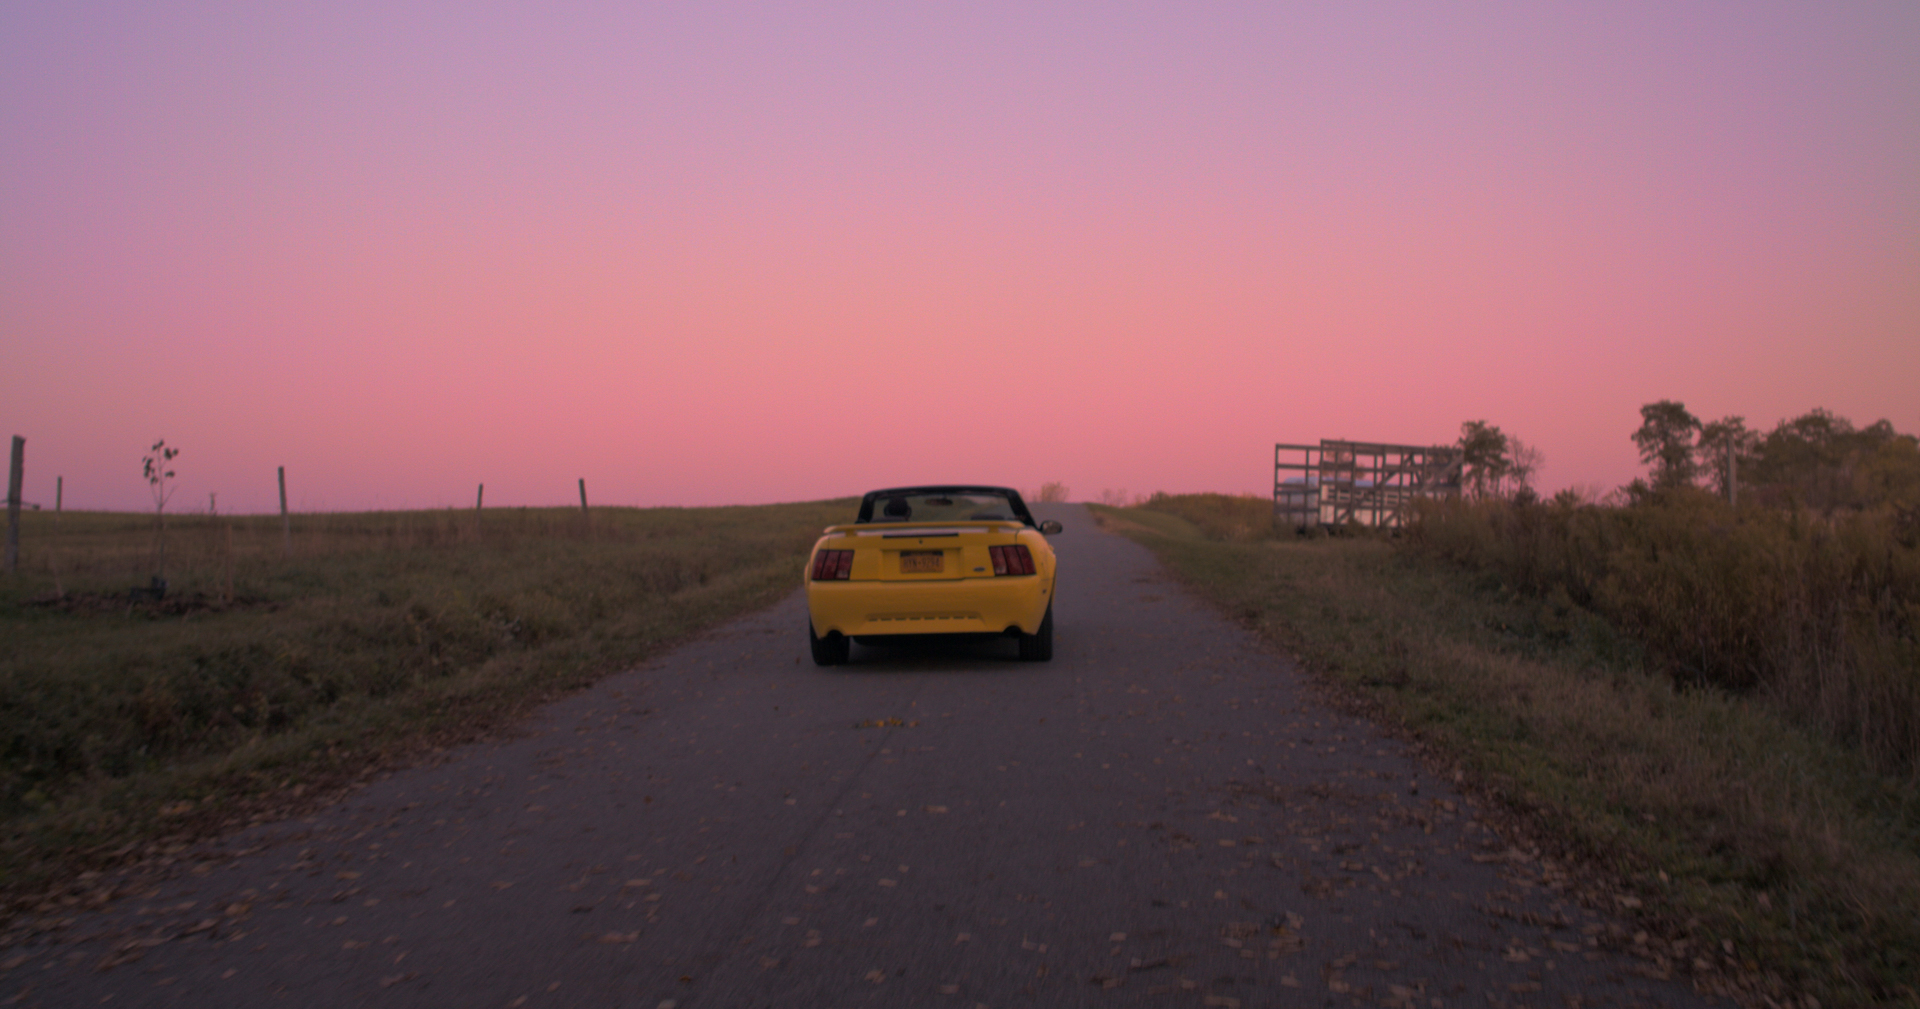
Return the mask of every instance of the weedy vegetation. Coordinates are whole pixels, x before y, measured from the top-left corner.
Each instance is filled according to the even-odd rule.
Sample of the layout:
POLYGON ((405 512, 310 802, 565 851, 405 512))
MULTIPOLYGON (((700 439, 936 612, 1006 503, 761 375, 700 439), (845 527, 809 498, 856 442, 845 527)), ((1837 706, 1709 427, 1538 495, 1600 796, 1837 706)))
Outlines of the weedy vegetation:
POLYGON ((166 594, 146 589, 156 558, 152 516, 67 512, 24 515, 21 574, 0 586, 0 884, 15 893, 243 818, 248 809, 266 817, 289 796, 340 782, 384 761, 469 738, 557 694, 642 661, 664 647, 790 593, 818 530, 851 514, 853 501, 752 507, 620 509, 515 509, 302 515, 284 542, 280 516, 173 515, 168 521, 166 594))
POLYGON ((1914 1001, 1920 988, 1920 713, 1920 565, 1912 511, 1898 504, 1817 514, 1800 507, 1734 507, 1685 485, 1641 492, 1615 508, 1529 496, 1433 503, 1400 536, 1346 531, 1309 538, 1258 520, 1272 503, 1256 496, 1157 495, 1144 508, 1094 508, 1105 525, 1139 540, 1206 598, 1420 739, 1551 842, 1610 882, 1619 911, 1641 919, 1658 964, 1707 978, 1735 976, 1778 1004, 1864 1005, 1914 1001))

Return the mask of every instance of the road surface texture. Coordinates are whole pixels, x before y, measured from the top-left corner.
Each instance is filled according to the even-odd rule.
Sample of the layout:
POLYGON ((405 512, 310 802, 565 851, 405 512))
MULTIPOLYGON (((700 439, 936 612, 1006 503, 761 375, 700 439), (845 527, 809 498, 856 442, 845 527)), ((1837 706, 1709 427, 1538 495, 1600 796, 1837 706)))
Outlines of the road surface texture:
POLYGON ((257 828, 200 851, 174 877, 5 955, 0 997, 22 1005, 660 1007, 1476 1006, 1699 1005, 1701 998, 1593 942, 1611 924, 1566 899, 1554 869, 1508 849, 1450 784, 1427 777, 1403 745, 1318 701, 1298 670, 1168 580, 1143 548, 1099 531, 1082 507, 1042 506, 1062 521, 1055 660, 1021 664, 1009 640, 854 651, 853 665, 823 671, 807 659, 800 594, 542 711, 520 733, 384 779, 308 819, 257 828))

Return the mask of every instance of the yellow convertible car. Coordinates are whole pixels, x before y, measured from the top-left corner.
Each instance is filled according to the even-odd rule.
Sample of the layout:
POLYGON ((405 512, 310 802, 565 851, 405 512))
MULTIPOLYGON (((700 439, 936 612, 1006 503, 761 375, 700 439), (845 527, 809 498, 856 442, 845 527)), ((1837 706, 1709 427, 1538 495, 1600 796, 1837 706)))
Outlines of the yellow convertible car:
POLYGON ((1055 554, 1044 537, 1062 531, 1058 521, 1036 523, 1017 491, 1008 488, 957 485, 897 488, 866 493, 853 524, 830 526, 814 546, 806 571, 810 646, 815 663, 824 666, 847 662, 852 640, 865 644, 896 635, 945 634, 991 634, 1017 638, 1022 660, 1047 662, 1052 655, 1055 554))

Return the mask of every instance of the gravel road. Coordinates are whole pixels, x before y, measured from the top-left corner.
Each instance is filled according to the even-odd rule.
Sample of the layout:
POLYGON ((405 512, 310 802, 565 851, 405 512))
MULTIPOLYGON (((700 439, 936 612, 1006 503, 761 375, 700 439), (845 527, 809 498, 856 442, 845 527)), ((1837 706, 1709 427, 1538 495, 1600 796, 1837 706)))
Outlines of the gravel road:
POLYGON ((1701 1005, 1684 984, 1652 978, 1644 961, 1594 948, 1592 936, 1614 924, 1565 900, 1554 869, 1510 848, 1477 820, 1473 802, 1422 771, 1403 745, 1319 702, 1297 669, 1186 593, 1135 543, 1099 532, 1083 507, 1038 506, 1062 522, 1055 661, 1021 664, 1011 641, 855 650, 852 665, 823 671, 807 660, 800 594, 542 711, 518 735, 390 776, 309 819, 254 829, 203 850, 146 895, 76 916, 63 933, 0 953, 0 1001, 24 1005, 377 1006, 889 1007, 1394 1005, 1415 1006, 1701 1005))

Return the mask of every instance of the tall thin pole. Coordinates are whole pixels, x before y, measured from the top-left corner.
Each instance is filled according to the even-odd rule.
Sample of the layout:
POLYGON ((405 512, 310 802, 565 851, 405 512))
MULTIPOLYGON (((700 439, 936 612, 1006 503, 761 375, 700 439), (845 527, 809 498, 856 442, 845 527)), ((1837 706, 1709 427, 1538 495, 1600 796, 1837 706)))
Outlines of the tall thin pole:
POLYGON ((484 484, 483 482, 478 485, 476 496, 476 512, 481 511, 484 494, 484 484))
POLYGON ((583 477, 579 479, 579 494, 583 515, 589 514, 588 509, 588 502, 584 479, 583 477))
POLYGON ((10 575, 17 570, 19 546, 19 522, 23 481, 24 437, 15 435, 12 440, 7 499, 8 526, 4 560, 6 570, 10 575))
POLYGON ((290 518, 288 508, 284 465, 278 468, 278 477, 280 510, 283 521, 283 553, 290 556, 291 546, 290 518))

